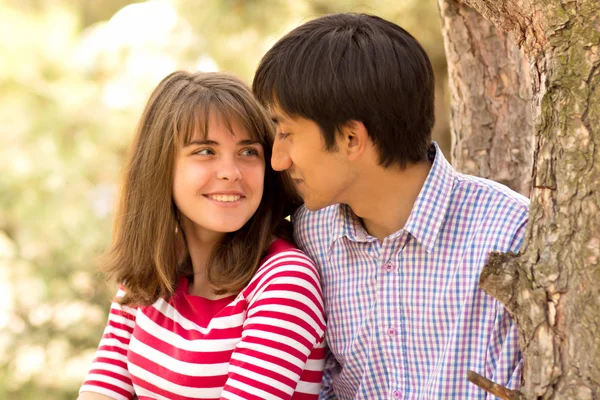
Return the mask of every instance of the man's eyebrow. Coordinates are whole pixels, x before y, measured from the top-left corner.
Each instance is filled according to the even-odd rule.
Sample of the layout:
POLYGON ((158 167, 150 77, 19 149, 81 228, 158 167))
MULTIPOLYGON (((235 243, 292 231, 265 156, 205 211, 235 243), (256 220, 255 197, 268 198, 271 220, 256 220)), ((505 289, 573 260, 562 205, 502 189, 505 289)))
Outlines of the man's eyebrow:
POLYGON ((274 113, 272 113, 271 116, 271 120, 275 123, 285 122, 286 120, 286 118, 281 115, 274 113))

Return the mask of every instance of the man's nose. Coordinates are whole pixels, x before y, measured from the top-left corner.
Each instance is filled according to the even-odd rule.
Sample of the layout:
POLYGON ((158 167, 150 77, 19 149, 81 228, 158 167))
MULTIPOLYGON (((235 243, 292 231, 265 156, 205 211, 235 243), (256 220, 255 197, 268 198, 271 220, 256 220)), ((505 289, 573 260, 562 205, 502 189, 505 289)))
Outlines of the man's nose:
POLYGON ((271 159, 272 168, 277 171, 282 171, 287 169, 291 167, 292 163, 291 156, 290 158, 289 152, 286 146, 280 143, 276 140, 273 146, 273 149, 271 159))
POLYGON ((232 158, 227 157, 222 160, 219 166, 217 173, 218 179, 222 179, 230 181, 235 181, 241 179, 242 175, 241 170, 237 164, 236 160, 232 158))

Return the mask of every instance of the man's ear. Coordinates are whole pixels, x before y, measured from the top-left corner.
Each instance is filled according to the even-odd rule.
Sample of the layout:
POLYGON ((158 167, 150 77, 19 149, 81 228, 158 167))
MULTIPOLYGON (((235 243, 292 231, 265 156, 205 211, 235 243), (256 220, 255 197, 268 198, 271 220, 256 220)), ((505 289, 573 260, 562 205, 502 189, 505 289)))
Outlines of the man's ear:
POLYGON ((349 120, 341 126, 341 145, 342 149, 347 155, 349 160, 353 161, 359 158, 367 150, 369 143, 369 137, 367 129, 361 121, 355 120, 349 120))

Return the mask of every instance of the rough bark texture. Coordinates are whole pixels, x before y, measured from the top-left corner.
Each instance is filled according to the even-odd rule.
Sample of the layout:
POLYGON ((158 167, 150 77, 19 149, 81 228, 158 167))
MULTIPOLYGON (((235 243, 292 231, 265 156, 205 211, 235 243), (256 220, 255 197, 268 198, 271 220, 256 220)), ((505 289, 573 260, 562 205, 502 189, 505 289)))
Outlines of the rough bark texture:
POLYGON ((441 14, 442 30, 448 63, 449 83, 452 98, 451 107, 452 158, 454 166, 461 172, 491 179, 504 184, 528 197, 530 189, 534 139, 531 101, 532 93, 528 59, 508 34, 501 31, 472 8, 454 1, 438 0, 441 14))
POLYGON ((480 283, 487 292, 506 304, 518 323, 524 362, 522 393, 529 399, 571 399, 588 400, 600 398, 600 215, 600 153, 596 150, 600 144, 600 2, 596 0, 464 0, 467 4, 512 36, 530 58, 535 144, 530 221, 520 255, 494 254, 482 275, 480 283))

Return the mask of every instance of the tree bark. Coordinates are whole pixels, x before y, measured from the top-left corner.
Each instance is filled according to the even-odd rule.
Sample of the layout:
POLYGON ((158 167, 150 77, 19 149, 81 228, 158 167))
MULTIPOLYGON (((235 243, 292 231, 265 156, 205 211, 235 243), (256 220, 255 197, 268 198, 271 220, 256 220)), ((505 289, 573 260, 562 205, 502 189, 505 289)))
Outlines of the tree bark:
POLYGON ((504 184, 528 197, 530 191, 533 148, 532 92, 528 61, 522 51, 507 34, 495 28, 493 24, 471 8, 453 1, 439 0, 443 35, 448 63, 449 83, 451 95, 451 110, 452 158, 454 167, 461 172, 491 179, 504 184))
MULTIPOLYGON (((501 30, 509 33, 529 57, 535 141, 530 220, 520 254, 494 254, 482 274, 480 282, 483 289, 504 303, 517 321, 524 360, 522 394, 529 399, 571 399, 588 400, 600 398, 600 212, 600 153, 596 150, 600 142, 600 1, 592 0, 465 0, 464 3, 472 7, 501 30)), ((446 0, 445 6, 450 7, 454 0, 446 0)))

